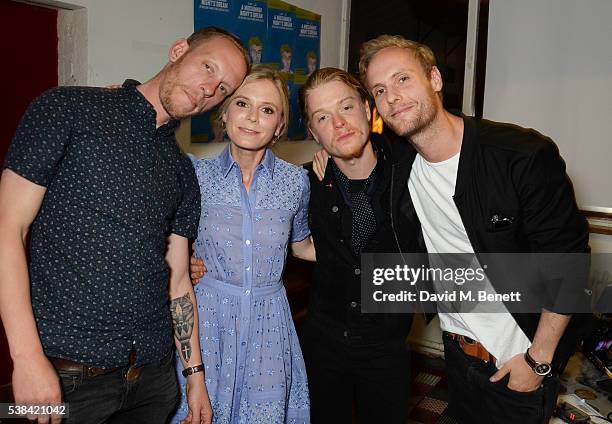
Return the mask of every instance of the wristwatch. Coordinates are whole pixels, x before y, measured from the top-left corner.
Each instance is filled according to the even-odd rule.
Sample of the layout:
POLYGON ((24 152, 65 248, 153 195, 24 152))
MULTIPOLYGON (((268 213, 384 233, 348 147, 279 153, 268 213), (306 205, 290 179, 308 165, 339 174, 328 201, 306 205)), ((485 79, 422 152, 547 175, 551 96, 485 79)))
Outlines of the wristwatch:
POLYGON ((185 368, 182 372, 183 377, 187 378, 188 376, 193 374, 196 373, 201 372, 205 369, 204 368, 203 364, 198 364, 200 365, 185 368))
POLYGON ((533 370, 537 375, 542 376, 547 376, 551 375, 552 368, 550 363, 542 362, 538 362, 529 354, 529 350, 528 348, 524 355, 525 359, 527 363, 533 370))

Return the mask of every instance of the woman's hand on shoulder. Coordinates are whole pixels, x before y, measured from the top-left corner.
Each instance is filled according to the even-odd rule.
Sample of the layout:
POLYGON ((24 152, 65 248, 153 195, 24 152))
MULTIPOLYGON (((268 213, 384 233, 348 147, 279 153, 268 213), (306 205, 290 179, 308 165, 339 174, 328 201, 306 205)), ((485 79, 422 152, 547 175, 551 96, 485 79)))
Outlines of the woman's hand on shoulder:
POLYGON ((315 153, 313 160, 313 171, 321 182, 324 178, 327 165, 329 158, 329 154, 323 149, 322 149, 315 153))

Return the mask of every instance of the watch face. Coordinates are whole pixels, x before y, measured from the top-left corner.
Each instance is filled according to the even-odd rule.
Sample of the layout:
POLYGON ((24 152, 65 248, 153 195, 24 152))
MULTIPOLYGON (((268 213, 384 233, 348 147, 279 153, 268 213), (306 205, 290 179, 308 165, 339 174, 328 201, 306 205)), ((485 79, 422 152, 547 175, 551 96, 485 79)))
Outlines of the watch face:
POLYGON ((551 371, 551 367, 549 364, 543 363, 537 363, 535 367, 534 368, 535 373, 541 376, 543 376, 547 375, 551 371))

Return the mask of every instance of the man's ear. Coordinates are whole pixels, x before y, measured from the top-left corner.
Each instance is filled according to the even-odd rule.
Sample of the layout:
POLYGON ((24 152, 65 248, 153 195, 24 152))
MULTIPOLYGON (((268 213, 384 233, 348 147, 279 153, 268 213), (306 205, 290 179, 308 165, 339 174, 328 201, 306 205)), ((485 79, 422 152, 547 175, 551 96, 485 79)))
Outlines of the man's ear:
POLYGON ((371 119, 372 117, 370 105, 368 99, 364 100, 364 105, 368 122, 372 123, 371 122, 371 119))
POLYGON ((436 66, 433 66, 431 70, 430 77, 430 83, 432 87, 433 91, 437 93, 442 91, 443 85, 443 80, 441 76, 441 74, 439 70, 436 66))
POLYGON ((316 135, 310 128, 311 127, 307 127, 307 129, 316 143, 320 145, 322 145, 321 144, 316 135))
POLYGON ((186 39, 182 38, 175 41, 170 48, 169 53, 169 61, 173 63, 175 62, 182 56, 186 53, 189 48, 189 45, 186 39))

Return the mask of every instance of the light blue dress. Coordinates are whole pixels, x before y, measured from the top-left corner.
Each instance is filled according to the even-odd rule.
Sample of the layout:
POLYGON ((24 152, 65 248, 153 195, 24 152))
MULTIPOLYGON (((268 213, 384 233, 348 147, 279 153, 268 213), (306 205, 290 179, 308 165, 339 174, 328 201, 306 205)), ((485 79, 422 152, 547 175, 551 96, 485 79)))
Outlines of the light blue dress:
MULTIPOLYGON (((307 221, 307 212, 310 189, 306 170, 277 159, 269 149, 257 167, 248 194, 243 185, 240 168, 226 148, 217 158, 193 162, 200 185, 202 212, 194 253, 205 261, 208 271, 195 288, 198 305, 201 350, 206 375, 205 380, 213 409, 213 424, 235 423, 309 423, 309 399, 305 367, 285 291, 281 279, 289 243, 302 240, 310 234, 307 221)), ((178 422, 186 416, 185 381, 180 372, 182 366, 177 359, 177 373, 181 388, 181 404, 172 422, 178 422)))

